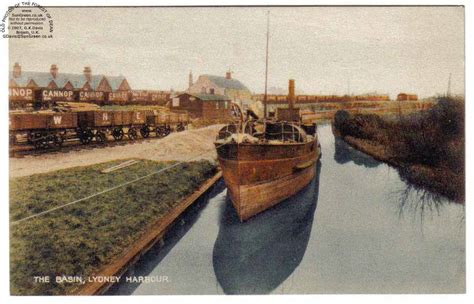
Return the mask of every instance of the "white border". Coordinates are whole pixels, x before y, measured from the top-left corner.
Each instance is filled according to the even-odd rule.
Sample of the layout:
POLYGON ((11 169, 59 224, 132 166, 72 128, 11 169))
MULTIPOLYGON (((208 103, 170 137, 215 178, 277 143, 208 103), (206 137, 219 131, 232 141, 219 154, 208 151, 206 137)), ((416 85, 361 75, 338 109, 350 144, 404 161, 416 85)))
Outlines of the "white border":
MULTIPOLYGON (((224 300, 232 303, 244 301, 249 302, 267 303, 308 302, 324 303, 329 301, 343 303, 347 302, 368 304, 373 303, 417 303, 424 302, 432 304, 462 303, 473 302, 472 291, 472 265, 471 260, 467 258, 467 295, 338 295, 284 296, 152 296, 143 296, 89 297, 9 297, 9 289, 8 218, 8 137, 4 131, 0 140, 1 166, 1 190, 2 200, 0 206, 0 295, 3 303, 84 303, 119 303, 134 302, 155 303, 159 301, 165 301, 171 303, 179 303, 183 301, 191 301, 201 303, 217 303, 224 300)), ((466 0, 455 1, 439 0, 426 1, 422 0, 414 1, 405 0, 391 1, 384 0, 372 1, 344 1, 340 0, 328 1, 265 1, 257 0, 231 1, 227 0, 219 1, 161 1, 141 0, 137 1, 117 0, 103 1, 91 0, 71 0, 67 1, 49 0, 36 1, 43 6, 140 6, 171 5, 175 6, 204 5, 209 6, 220 5, 461 5, 465 6, 466 54, 466 76, 465 80, 466 88, 466 158, 467 186, 472 180, 472 165, 471 158, 467 156, 473 152, 472 137, 473 124, 472 119, 473 107, 470 100, 471 87, 467 85, 472 83, 472 64, 467 56, 473 53, 472 43, 473 13, 473 5, 466 0)), ((7 94, 8 72, 8 40, 0 37, 0 65, 5 68, 0 74, 0 82, 3 88, 0 92, 0 109, 1 113, 0 130, 6 130, 8 126, 8 98, 7 94)), ((466 202, 466 237, 467 241, 466 258, 472 253, 472 240, 470 232, 472 227, 470 219, 472 215, 470 206, 473 190, 466 186, 467 191, 466 202)), ((19 2, 7 0, 1 2, 0 9, 2 17, 8 6, 19 2)))

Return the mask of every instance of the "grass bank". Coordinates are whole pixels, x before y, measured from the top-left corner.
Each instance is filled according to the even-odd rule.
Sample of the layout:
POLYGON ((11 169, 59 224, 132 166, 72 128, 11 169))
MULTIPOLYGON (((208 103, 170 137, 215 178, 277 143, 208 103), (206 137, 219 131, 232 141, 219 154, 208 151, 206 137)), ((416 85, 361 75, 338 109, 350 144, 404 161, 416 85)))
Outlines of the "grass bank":
POLYGON ((431 109, 397 117, 382 117, 372 114, 359 114, 353 115, 345 111, 337 111, 334 120, 334 129, 347 142, 356 148, 380 160, 399 168, 401 177, 416 185, 441 194, 458 202, 464 202, 465 195, 464 172, 465 139, 464 132, 464 99, 458 98, 439 98, 436 103, 431 109))
MULTIPOLYGON (((164 216, 184 198, 189 195, 206 180, 214 175, 216 171, 215 165, 207 161, 200 161, 181 164, 155 175, 85 201, 12 225, 10 232, 10 287, 12 295, 61 295, 75 293, 82 286, 77 283, 59 283, 54 280, 56 276, 74 276, 86 278, 108 263, 140 237, 149 225, 164 216), (51 283, 35 283, 34 276, 50 276, 51 283)), ((123 161, 117 161, 85 167, 80 167, 48 173, 18 178, 10 180, 10 221, 15 221, 26 217, 87 196, 162 169, 169 164, 143 160, 132 166, 105 174, 100 171, 123 161)))

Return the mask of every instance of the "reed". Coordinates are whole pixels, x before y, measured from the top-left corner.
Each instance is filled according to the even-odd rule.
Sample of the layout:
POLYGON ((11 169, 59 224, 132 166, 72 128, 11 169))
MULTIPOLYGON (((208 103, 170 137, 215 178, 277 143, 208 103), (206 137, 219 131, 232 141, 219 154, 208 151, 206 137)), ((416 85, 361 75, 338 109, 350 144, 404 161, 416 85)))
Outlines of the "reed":
POLYGON ((464 176, 465 145, 464 122, 464 99, 440 97, 431 109, 406 115, 383 117, 373 114, 357 114, 353 115, 345 111, 337 111, 334 120, 334 127, 348 143, 373 156, 378 159, 400 168, 400 175, 407 180, 421 186, 442 194, 459 202, 463 202, 465 189, 464 176))

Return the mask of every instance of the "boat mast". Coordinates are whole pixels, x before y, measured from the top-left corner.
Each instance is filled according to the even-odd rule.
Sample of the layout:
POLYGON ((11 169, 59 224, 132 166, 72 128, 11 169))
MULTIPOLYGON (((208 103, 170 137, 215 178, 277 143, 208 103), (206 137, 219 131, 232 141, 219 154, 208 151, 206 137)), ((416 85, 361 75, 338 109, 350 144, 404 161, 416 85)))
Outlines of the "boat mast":
POLYGON ((267 25, 266 44, 266 54, 265 73, 265 82, 264 101, 264 118, 267 118, 267 94, 268 74, 268 60, 269 40, 269 16, 270 12, 268 10, 267 12, 267 25))

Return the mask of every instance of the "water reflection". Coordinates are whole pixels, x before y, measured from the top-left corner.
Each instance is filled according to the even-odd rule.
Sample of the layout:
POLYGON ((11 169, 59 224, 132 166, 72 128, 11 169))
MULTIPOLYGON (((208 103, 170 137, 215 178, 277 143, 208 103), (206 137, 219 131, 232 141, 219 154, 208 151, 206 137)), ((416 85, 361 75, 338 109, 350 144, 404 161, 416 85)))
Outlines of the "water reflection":
MULTIPOLYGON (((135 276, 156 275, 168 275, 171 282, 164 284, 120 284, 108 294, 223 294, 257 294, 274 293, 297 294, 320 293, 465 293, 465 239, 464 206, 415 188, 400 178, 398 171, 381 162, 376 168, 352 165, 354 151, 340 142, 338 154, 333 149, 338 148, 329 126, 319 126, 318 131, 323 152, 322 162, 324 166, 313 182, 295 197, 256 217, 243 224, 239 223, 229 201, 225 201, 226 190, 222 183, 209 195, 212 200, 203 199, 197 213, 183 215, 184 223, 180 222, 171 229, 162 247, 157 246, 136 264, 132 272, 135 276)), ((357 156, 355 163, 362 164, 357 156)))
MULTIPOLYGON (((433 216, 440 216, 445 206, 449 204, 455 204, 454 202, 450 201, 443 196, 412 184, 405 182, 405 188, 395 193, 398 197, 399 204, 398 207, 399 218, 410 217, 415 221, 419 220, 421 225, 420 227, 423 228, 423 224, 426 217, 433 218, 433 216)), ((464 216, 461 216, 460 223, 464 223, 464 216)))
MULTIPOLYGON (((201 197, 196 204, 194 204, 181 215, 177 222, 164 237, 162 242, 156 243, 136 264, 132 265, 122 277, 137 276, 148 276, 160 263, 189 230, 191 229, 198 219, 202 211, 213 197, 225 190, 225 184, 221 178, 213 187, 213 188, 201 197)), ((142 283, 126 282, 122 279, 120 282, 111 286, 105 295, 109 295, 132 294, 142 283)))
POLYGON ((343 164, 347 163, 351 161, 358 165, 364 166, 368 168, 373 168, 379 166, 381 163, 370 156, 355 149, 346 143, 340 137, 335 137, 335 142, 334 140, 335 147, 334 160, 339 164, 343 164))
POLYGON ((226 294, 264 294, 269 293, 285 281, 300 263, 307 248, 318 198, 321 163, 318 162, 316 175, 310 184, 295 196, 260 214, 243 223, 239 221, 236 213, 229 200, 222 207, 218 235, 213 252, 213 266, 218 282, 226 294))

